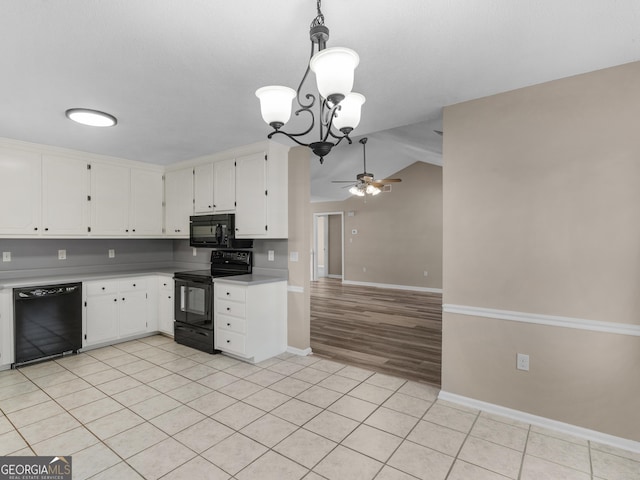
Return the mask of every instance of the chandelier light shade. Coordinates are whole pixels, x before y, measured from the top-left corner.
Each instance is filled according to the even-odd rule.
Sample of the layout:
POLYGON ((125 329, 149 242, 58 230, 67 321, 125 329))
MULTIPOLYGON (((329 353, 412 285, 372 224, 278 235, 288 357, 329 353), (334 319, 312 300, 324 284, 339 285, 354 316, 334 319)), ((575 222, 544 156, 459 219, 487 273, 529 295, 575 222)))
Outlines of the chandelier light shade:
POLYGON ((297 95, 294 90, 288 87, 280 86, 268 86, 260 88, 256 92, 256 96, 260 99, 261 113, 264 121, 277 130, 289 121, 291 114, 292 99, 297 95))
POLYGON ((311 53, 303 76, 297 90, 281 86, 270 86, 257 89, 256 94, 260 101, 263 120, 274 129, 268 136, 269 140, 278 133, 284 135, 298 144, 310 148, 322 164, 326 155, 344 139, 352 144, 349 134, 360 123, 360 110, 365 101, 364 96, 352 92, 354 81, 354 71, 359 63, 359 56, 354 50, 341 47, 326 48, 326 43, 329 37, 329 30, 324 24, 324 17, 321 11, 321 0, 317 0, 317 15, 310 26, 311 53), (298 106, 294 111, 296 116, 307 113, 310 124, 306 130, 296 133, 285 132, 282 128, 289 120, 291 115, 291 104, 295 97, 298 106), (301 93, 310 71, 315 72, 318 94, 301 93), (317 120, 319 133, 317 141, 305 142, 298 139, 310 133, 316 126, 317 120), (317 107, 317 117, 313 109, 317 107))
POLYGON ((358 93, 350 92, 340 103, 340 110, 336 113, 333 124, 340 131, 348 133, 357 127, 359 124, 361 116, 361 107, 366 101, 364 96, 358 93))
POLYGON ((335 47, 321 50, 312 57, 309 63, 310 69, 315 73, 317 86, 319 92, 321 96, 329 101, 333 106, 338 104, 352 91, 354 80, 354 71, 359 62, 359 57, 356 52, 350 49, 341 47, 335 47))

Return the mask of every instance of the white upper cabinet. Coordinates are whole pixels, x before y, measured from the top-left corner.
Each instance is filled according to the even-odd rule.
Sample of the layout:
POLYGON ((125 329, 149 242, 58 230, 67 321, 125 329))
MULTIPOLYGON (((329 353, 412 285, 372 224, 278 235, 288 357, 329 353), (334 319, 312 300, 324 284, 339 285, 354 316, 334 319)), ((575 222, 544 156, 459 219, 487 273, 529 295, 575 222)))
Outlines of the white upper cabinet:
POLYGON ((194 168, 194 209, 196 214, 213 213, 214 205, 214 166, 209 162, 208 164, 199 165, 194 168))
POLYGON ((41 213, 41 154, 34 152, 0 147, 0 235, 39 235, 41 213))
POLYGON ((41 230, 44 235, 87 235, 89 226, 89 177, 88 162, 80 159, 58 156, 45 155, 42 159, 42 215, 41 230))
POLYGON ((271 143, 268 154, 263 152, 236 158, 236 237, 241 238, 288 238, 288 148, 271 143))
POLYGON ((268 230, 267 219, 267 182, 266 171, 267 155, 264 152, 236 158, 236 237, 251 237, 264 236, 268 230))
POLYGON ((129 221, 129 233, 134 236, 161 236, 163 225, 163 183, 162 174, 160 171, 131 168, 131 199, 129 221))
POLYGON ((98 162, 92 162, 91 167, 91 234, 98 236, 129 236, 130 175, 130 168, 121 165, 98 162))
POLYGON ((218 213, 231 213, 235 212, 236 183, 236 170, 234 158, 217 162, 213 164, 213 203, 214 211, 218 213))
POLYGON ((193 213, 193 168, 184 169, 165 172, 165 232, 167 236, 179 238, 189 238, 189 218, 193 213))

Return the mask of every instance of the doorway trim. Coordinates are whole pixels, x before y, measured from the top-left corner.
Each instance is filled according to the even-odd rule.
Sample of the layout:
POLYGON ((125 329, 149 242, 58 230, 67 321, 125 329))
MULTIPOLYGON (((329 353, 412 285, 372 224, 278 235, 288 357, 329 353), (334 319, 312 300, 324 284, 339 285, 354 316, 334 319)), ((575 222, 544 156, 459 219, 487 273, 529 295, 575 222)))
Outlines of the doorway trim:
POLYGON ((334 211, 330 212, 323 212, 313 213, 313 235, 312 242, 311 263, 312 261, 311 270, 311 281, 318 281, 318 261, 317 257, 318 243, 318 230, 317 226, 319 216, 340 215, 342 252, 341 267, 342 274, 340 276, 328 275, 328 264, 327 267, 327 276, 334 278, 338 277, 344 280, 345 253, 344 216, 344 211, 334 211))

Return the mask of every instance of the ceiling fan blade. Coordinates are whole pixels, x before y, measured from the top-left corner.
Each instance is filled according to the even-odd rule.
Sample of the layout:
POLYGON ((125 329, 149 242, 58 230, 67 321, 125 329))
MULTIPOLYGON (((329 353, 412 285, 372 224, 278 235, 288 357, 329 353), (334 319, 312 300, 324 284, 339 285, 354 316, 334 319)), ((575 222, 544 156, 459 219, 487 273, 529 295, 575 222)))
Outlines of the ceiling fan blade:
POLYGON ((390 183, 397 183, 402 181, 402 179, 396 178, 391 178, 387 179, 375 180, 374 183, 379 183, 383 184, 390 183))
POLYGON ((330 183, 354 183, 354 181, 353 180, 350 180, 346 181, 333 181, 330 183))

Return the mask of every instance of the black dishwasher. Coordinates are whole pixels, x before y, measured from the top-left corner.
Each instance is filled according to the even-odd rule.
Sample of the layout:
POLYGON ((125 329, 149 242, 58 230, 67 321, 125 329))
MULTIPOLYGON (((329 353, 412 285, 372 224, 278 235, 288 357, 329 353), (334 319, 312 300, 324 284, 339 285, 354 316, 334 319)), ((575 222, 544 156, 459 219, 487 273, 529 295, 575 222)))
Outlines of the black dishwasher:
POLYGON ((77 352, 82 346, 82 283, 77 283, 64 284, 14 289, 14 306, 15 366, 69 352, 77 352))

